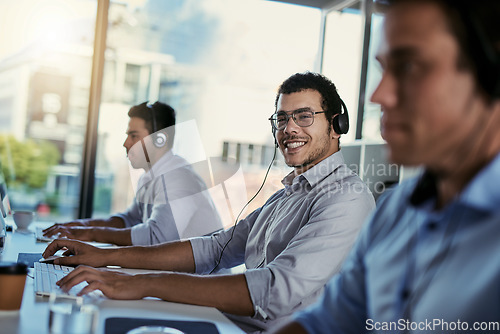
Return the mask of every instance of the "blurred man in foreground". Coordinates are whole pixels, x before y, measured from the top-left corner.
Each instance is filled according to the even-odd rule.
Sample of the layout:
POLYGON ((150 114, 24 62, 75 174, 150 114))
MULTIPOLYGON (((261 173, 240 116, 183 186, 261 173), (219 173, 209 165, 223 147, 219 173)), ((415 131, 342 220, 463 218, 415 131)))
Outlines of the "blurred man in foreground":
POLYGON ((382 106, 382 134, 388 143, 390 158, 394 162, 407 165, 424 165, 424 172, 418 178, 405 182, 378 202, 378 207, 363 231, 338 276, 331 280, 319 302, 303 312, 296 314, 294 322, 281 329, 278 333, 394 333, 398 332, 441 333, 500 333, 500 241, 500 186, 500 31, 499 27, 500 1, 494 0, 384 0, 386 13, 384 31, 386 39, 377 56, 383 71, 381 80, 371 99, 382 106))

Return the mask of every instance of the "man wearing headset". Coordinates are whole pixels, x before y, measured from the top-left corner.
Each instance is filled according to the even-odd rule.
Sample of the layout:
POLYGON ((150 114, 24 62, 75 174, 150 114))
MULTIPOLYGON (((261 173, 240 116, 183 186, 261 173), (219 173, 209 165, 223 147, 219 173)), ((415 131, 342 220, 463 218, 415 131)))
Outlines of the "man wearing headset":
POLYGON ((54 225, 44 231, 45 236, 56 236, 87 241, 95 241, 120 245, 152 245, 194 236, 206 235, 222 228, 222 223, 204 182, 193 170, 185 159, 172 153, 172 149, 175 133, 175 110, 168 105, 160 102, 152 104, 145 102, 131 108, 127 114, 130 118, 127 131, 127 138, 124 143, 128 158, 133 168, 146 170, 138 182, 136 195, 133 202, 125 212, 114 215, 107 219, 84 219, 62 224, 54 225))
POLYGON ((377 210, 361 233, 340 274, 332 279, 319 302, 306 311, 297 314, 294 322, 281 329, 278 333, 500 333, 500 325, 500 198, 500 31, 499 26, 500 0, 387 0, 382 4, 385 8, 384 40, 377 56, 383 71, 381 80, 371 99, 382 106, 382 134, 388 143, 391 160, 402 164, 425 166, 420 176, 401 185, 379 201, 377 210))
POLYGON ((322 75, 307 72, 293 75, 282 84, 276 98, 276 111, 270 118, 277 144, 292 172, 283 179, 284 188, 272 195, 265 204, 229 229, 211 236, 164 244, 155 247, 114 249, 100 249, 75 241, 57 240, 50 244, 43 254, 46 258, 65 246, 73 256, 56 260, 58 264, 84 264, 96 267, 114 264, 124 267, 169 270, 176 273, 128 276, 81 265, 58 284, 66 290, 78 282, 86 281, 90 284, 81 292, 86 293, 99 288, 108 298, 125 299, 137 299, 152 296, 170 301, 215 307, 224 312, 246 332, 257 332, 268 329, 283 321, 295 311, 312 303, 320 294, 329 278, 336 273, 355 240, 365 218, 374 207, 374 199, 367 187, 345 164, 339 148, 339 137, 348 130, 348 115, 333 83, 322 75), (230 268, 244 263, 247 269, 243 274, 213 276, 185 274, 179 272, 206 274, 221 268, 230 268))

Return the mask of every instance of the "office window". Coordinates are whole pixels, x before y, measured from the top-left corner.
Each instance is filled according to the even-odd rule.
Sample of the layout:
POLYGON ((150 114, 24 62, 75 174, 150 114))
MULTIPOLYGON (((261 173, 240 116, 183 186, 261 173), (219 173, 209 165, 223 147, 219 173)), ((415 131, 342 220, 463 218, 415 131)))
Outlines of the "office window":
POLYGON ((84 0, 18 0, 0 2, 0 158, 6 178, 12 209, 33 209, 38 211, 38 217, 42 220, 61 221, 75 218, 78 203, 80 170, 89 97, 90 73, 96 9, 96 1, 84 0))
MULTIPOLYGON (((318 53, 321 13, 319 9, 260 0, 222 0, 176 1, 150 0, 113 2, 110 6, 103 97, 100 109, 97 173, 103 177, 96 181, 95 197, 107 196, 108 208, 94 200, 95 215, 104 215, 125 209, 134 196, 134 185, 140 172, 130 168, 122 145, 128 120, 127 111, 132 105, 147 101, 159 100, 172 105, 177 110, 177 124, 174 151, 193 163, 200 163, 210 158, 221 158, 227 165, 220 168, 237 168, 242 174, 244 187, 242 196, 231 196, 230 222, 259 187, 273 155, 274 143, 268 118, 273 113, 276 89, 281 82, 293 73, 315 70, 318 53)), ((250 205, 249 210, 259 206, 278 188, 282 187, 280 180, 288 169, 278 157, 263 193, 250 205)))
POLYGON ((328 77, 336 84, 339 94, 344 101, 349 112, 350 128, 349 132, 342 136, 341 142, 345 143, 352 142, 355 138, 359 91, 363 33, 363 21, 360 9, 360 2, 356 2, 355 4, 340 11, 334 10, 328 13, 326 20, 325 38, 323 60, 323 73, 328 77))

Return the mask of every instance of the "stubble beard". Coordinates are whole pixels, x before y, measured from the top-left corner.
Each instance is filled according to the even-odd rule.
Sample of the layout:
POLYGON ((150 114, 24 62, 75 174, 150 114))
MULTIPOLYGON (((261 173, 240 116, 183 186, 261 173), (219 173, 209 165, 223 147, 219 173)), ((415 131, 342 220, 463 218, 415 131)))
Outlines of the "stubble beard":
POLYGON ((331 131, 332 131, 331 127, 328 127, 328 130, 326 135, 321 138, 319 144, 320 144, 318 148, 313 151, 309 153, 305 160, 301 163, 296 165, 288 164, 289 163, 286 164, 290 167, 297 168, 302 168, 306 167, 310 165, 316 161, 321 157, 325 156, 329 149, 329 144, 331 131))

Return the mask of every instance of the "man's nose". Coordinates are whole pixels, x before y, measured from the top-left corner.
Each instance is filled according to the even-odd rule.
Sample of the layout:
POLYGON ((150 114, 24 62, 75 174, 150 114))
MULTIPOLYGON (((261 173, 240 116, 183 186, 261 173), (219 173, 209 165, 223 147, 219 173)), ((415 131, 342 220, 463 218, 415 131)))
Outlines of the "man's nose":
POLYGON ((292 116, 288 118, 285 128, 283 130, 285 133, 298 132, 298 128, 300 128, 296 123, 292 116))
POLYGON ((370 99, 371 102, 381 105, 382 108, 386 108, 395 106, 397 102, 396 81, 388 75, 383 75, 378 85, 374 91, 370 99))
POLYGON ((123 148, 124 146, 127 150, 127 152, 130 148, 129 140, 128 136, 123 143, 123 148))

